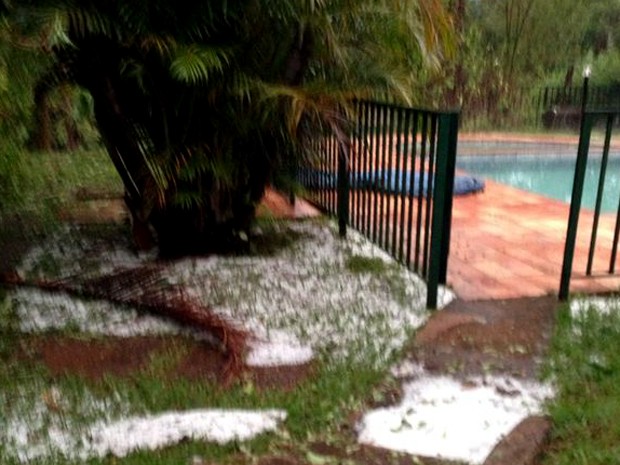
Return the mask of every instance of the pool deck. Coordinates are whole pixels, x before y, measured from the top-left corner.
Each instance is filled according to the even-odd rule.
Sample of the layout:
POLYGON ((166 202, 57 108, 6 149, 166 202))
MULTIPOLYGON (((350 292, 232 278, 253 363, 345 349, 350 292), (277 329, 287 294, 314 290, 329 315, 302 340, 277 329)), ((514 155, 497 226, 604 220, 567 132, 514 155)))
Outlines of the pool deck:
MULTIPOLYGON (((448 270, 448 284, 462 300, 501 299, 558 295, 569 209, 568 204, 487 180, 486 190, 482 193, 454 199, 452 234, 448 270)), ((591 212, 582 212, 580 219, 571 285, 571 292, 606 293, 620 289, 620 276, 611 276, 605 273, 609 263, 615 216, 607 214, 601 216, 593 271, 594 277, 585 277, 587 253, 593 216, 591 212)))
MULTIPOLYGON (((448 285, 460 299, 467 301, 538 297, 558 294, 569 211, 569 204, 488 180, 485 192, 454 198, 450 252, 448 266, 448 285)), ((593 217, 591 212, 583 211, 580 217, 571 286, 571 292, 593 293, 608 293, 620 289, 620 275, 609 275, 604 272, 608 269, 615 219, 615 215, 601 215, 592 277, 585 277, 588 248, 593 217)), ((295 218, 319 215, 319 211, 300 198, 293 207, 280 195, 270 190, 262 206, 277 216, 295 218)))
MULTIPOLYGON (((569 204, 487 180, 484 193, 454 198, 451 244, 448 266, 448 284, 461 299, 469 301, 478 300, 534 297, 558 295, 569 211, 569 204)), ((574 293, 607 293, 620 290, 620 275, 610 275, 606 273, 609 264, 615 219, 615 215, 605 214, 600 217, 598 238, 592 277, 585 277, 588 248, 593 217, 591 212, 581 211, 570 291, 574 293)), ((546 134, 487 133, 459 133, 459 142, 492 142, 490 153, 497 154, 502 144, 533 144, 561 144, 575 151, 579 138, 577 134, 550 135, 546 134)), ((266 201, 273 211, 287 212, 286 216, 295 217, 316 214, 306 203, 300 203, 293 209, 280 200, 266 201)), ((593 133, 592 146, 602 146, 602 135, 593 133)), ((612 138, 612 149, 620 149, 620 140, 612 138)), ((470 150, 469 146, 462 146, 459 153, 470 150)), ((478 147, 474 152, 483 156, 478 147)), ((512 153, 514 148, 506 151, 512 153)))
MULTIPOLYGON (((488 180, 483 194, 454 198, 452 237, 448 268, 448 285, 464 300, 500 299, 558 295, 569 211, 569 204, 488 180)), ((583 210, 580 218, 570 292, 605 293, 620 290, 620 276, 606 274, 609 264, 615 219, 615 215, 607 214, 601 216, 592 276, 586 278, 585 273, 593 214, 583 210)), ((485 133, 464 133, 459 135, 459 141, 528 144, 565 144, 576 149, 579 138, 577 134, 571 135, 485 133)), ((598 135, 592 138, 593 147, 602 145, 602 138, 598 135)), ((611 145, 615 149, 620 148, 620 141, 614 138, 611 145)))
MULTIPOLYGON (((448 285, 461 299, 466 301, 538 297, 558 294, 569 210, 569 206, 562 202, 487 180, 485 192, 454 198, 451 241, 448 268, 448 285)), ((593 217, 592 213, 583 211, 580 217, 571 286, 571 292, 595 293, 608 293, 620 289, 620 275, 609 275, 605 273, 609 265, 615 215, 601 215, 592 277, 585 277, 588 248, 593 217)), ((271 193, 265 203, 272 212, 277 212, 278 216, 301 217, 318 215, 319 211, 299 198, 293 208, 283 198, 271 193)))

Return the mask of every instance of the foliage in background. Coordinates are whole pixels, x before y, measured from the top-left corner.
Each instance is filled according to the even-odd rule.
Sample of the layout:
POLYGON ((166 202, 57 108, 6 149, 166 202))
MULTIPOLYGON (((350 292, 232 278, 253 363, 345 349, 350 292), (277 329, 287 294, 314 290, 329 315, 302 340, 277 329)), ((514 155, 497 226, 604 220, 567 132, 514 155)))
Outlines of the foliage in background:
POLYGON ((84 192, 104 193, 108 195, 122 196, 122 184, 102 148, 52 154, 41 152, 29 152, 22 148, 15 147, 11 150, 2 152, 0 164, 0 196, 2 200, 0 207, 0 222, 7 226, 18 218, 27 223, 53 227, 58 220, 58 214, 61 208, 75 202, 77 194, 84 192))
MULTIPOLYGON (((34 116, 36 109, 34 92, 39 78, 51 65, 51 57, 41 47, 39 41, 17 33, 5 19, 0 18, 0 221, 3 225, 3 230, 15 225, 16 220, 29 217, 30 225, 53 222, 58 206, 70 198, 78 187, 87 187, 91 182, 94 188, 109 187, 118 190, 118 179, 112 170, 102 169, 100 150, 71 154, 65 153, 53 155, 27 151, 36 123, 34 116), (76 165, 64 162, 74 156, 79 160, 76 165)), ((80 130, 95 148, 97 135, 88 120, 82 120, 80 130)), ((56 108, 63 112, 78 111, 88 114, 88 110, 75 105, 57 104, 56 108)), ((76 95, 77 90, 69 88, 70 96, 76 95)), ((77 117, 70 115, 72 120, 79 121, 77 117)))
POLYGON ((607 86, 620 86, 620 50, 616 49, 613 49, 595 56, 591 56, 585 60, 591 64, 592 72, 592 82, 594 85, 607 86))
POLYGON ((44 55, 22 43, 14 41, 8 23, 0 17, 0 135, 1 133, 0 144, 9 144, 19 146, 27 140, 31 116, 34 106, 34 102, 32 90, 36 82, 36 76, 45 69, 48 63, 44 55))
POLYGON ((540 115, 536 103, 540 86, 566 86, 579 85, 584 64, 593 64, 593 84, 598 85, 612 85, 615 66, 613 57, 617 50, 614 26, 619 8, 614 0, 482 0, 476 1, 446 0, 455 24, 459 25, 459 52, 442 66, 442 73, 427 76, 426 86, 421 86, 421 91, 427 93, 427 99, 440 106, 461 107, 463 112, 463 125, 468 129, 524 128, 539 123, 540 115))

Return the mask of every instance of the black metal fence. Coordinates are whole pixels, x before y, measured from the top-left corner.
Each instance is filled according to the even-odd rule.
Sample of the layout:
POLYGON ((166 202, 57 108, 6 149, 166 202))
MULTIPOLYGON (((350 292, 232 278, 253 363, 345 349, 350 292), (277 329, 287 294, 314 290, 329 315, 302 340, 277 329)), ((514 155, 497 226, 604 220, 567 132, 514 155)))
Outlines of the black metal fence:
MULTIPOLYGON (((561 86, 553 87, 545 87, 540 89, 536 102, 539 118, 536 125, 542 124, 546 129, 561 128, 578 128, 581 120, 581 109, 584 104, 583 97, 583 85, 566 87, 561 86)), ((587 102, 588 107, 600 110, 607 110, 620 109, 620 86, 590 86, 588 93, 587 102)))
MULTIPOLYGON (((464 102, 460 119, 462 128, 469 131, 525 130, 535 128, 566 131, 579 130, 583 92, 583 83, 572 86, 522 87, 514 88, 508 93, 499 95, 491 92, 476 99, 470 98, 464 102)), ((590 85, 588 100, 588 107, 592 109, 607 110, 613 110, 620 109, 620 86, 602 86, 590 85)))
POLYGON ((347 226, 353 227, 389 253, 396 259, 425 278, 428 286, 427 305, 431 309, 437 306, 438 286, 446 282, 449 249, 458 124, 458 113, 427 111, 368 101, 355 102, 352 120, 352 132, 347 138, 328 137, 317 142, 314 160, 299 170, 299 180, 305 189, 307 198, 323 210, 338 217, 340 233, 344 236, 347 226))
MULTIPOLYGON (((559 298, 564 301, 568 298, 576 246, 579 220, 582 214, 581 205, 584 189, 585 176, 589 155, 591 151, 591 135, 596 124, 602 122, 605 128, 605 134, 601 158, 601 164, 596 187, 596 196, 585 269, 585 276, 593 276, 593 266, 596 252, 600 245, 597 241, 599 234, 599 224, 601 217, 601 207, 606 179, 612 133, 617 122, 620 118, 620 111, 585 111, 581 125, 579 142, 567 232, 567 236, 563 261, 559 298)), ((602 273, 612 275, 616 273, 616 266, 618 246, 620 234, 620 198, 619 198, 612 241, 602 249, 610 251, 606 261, 608 265, 602 273)), ((588 98, 588 102, 592 101, 588 98)))

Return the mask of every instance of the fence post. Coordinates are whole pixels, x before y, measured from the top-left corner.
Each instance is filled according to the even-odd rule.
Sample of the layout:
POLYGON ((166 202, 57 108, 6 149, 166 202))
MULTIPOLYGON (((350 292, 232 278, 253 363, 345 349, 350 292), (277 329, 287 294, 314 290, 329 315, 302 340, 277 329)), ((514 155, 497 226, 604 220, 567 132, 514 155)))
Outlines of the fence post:
POLYGON ((459 118, 459 113, 452 113, 449 118, 450 122, 448 141, 447 163, 446 170, 446 205, 443 217, 444 220, 442 245, 439 280, 439 284, 446 284, 447 278, 448 259, 450 246, 453 202, 453 197, 456 162, 458 136, 459 118))
POLYGON ((606 129, 604 145, 598 182, 596 199, 595 203, 593 223, 592 229, 586 269, 586 275, 591 277, 595 252, 599 221, 600 219, 601 207, 605 183, 610 147, 612 131, 613 117, 609 114, 606 119, 606 129))
POLYGON ((591 135, 594 117, 593 113, 583 113, 582 118, 577 158, 576 162, 567 232, 560 283, 559 299, 565 302, 568 298, 576 238, 584 184, 585 174, 591 135))
POLYGON ((458 113, 444 113, 439 115, 438 123, 437 161, 435 175, 435 188, 433 194, 433 213, 431 231, 431 252, 427 284, 427 308, 437 309, 438 287, 441 282, 445 284, 451 229, 452 201, 457 138, 458 134, 458 113))
POLYGON ((337 210, 339 233, 341 238, 347 237, 346 236, 349 212, 349 194, 350 190, 349 181, 349 173, 348 164, 350 148, 350 142, 348 141, 344 142, 340 141, 338 143, 338 165, 337 188, 337 195, 338 199, 337 210))

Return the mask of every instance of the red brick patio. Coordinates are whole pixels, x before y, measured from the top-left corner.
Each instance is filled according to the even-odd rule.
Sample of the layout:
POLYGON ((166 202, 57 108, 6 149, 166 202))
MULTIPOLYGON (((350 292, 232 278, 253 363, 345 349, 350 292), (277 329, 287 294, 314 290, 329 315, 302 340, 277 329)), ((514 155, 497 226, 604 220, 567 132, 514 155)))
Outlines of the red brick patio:
MULTIPOLYGON (((465 197, 457 197, 454 202, 452 238, 448 269, 448 284, 463 300, 498 299, 541 296, 552 294, 557 295, 559 285, 568 217, 569 206, 562 202, 493 182, 489 180, 484 193, 465 197)), ((609 261, 615 216, 607 214, 601 217, 594 265, 595 277, 584 277, 593 214, 586 212, 581 214, 571 291, 594 293, 614 291, 620 289, 620 276, 610 276, 604 273, 609 265, 609 261)))

